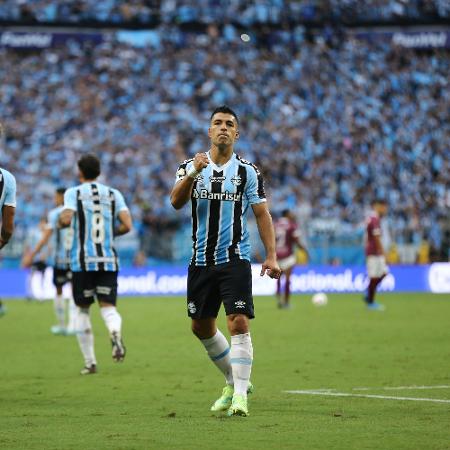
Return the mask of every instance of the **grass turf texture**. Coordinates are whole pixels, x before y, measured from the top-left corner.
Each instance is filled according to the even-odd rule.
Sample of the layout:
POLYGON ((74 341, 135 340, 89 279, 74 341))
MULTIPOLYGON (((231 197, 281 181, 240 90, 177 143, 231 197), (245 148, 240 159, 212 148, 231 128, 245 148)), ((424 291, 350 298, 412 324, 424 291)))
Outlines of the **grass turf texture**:
MULTIPOLYGON (((339 392, 350 392, 353 387, 369 387, 450 384, 450 333, 449 329, 450 303, 448 296, 408 294, 401 295, 385 294, 378 297, 387 307, 386 313, 366 312, 359 295, 330 295, 329 306, 317 308, 304 296, 295 296, 293 310, 277 310, 273 299, 259 297, 255 301, 257 317, 252 323, 255 361, 252 379, 257 390, 250 400, 250 417, 243 418, 211 413, 208 409, 220 393, 224 383, 221 375, 209 361, 203 348, 190 333, 183 298, 122 298, 119 306, 124 318, 124 338, 129 351, 124 364, 113 364, 108 337, 96 306, 92 313, 99 370, 97 375, 83 377, 77 374, 83 365, 75 337, 52 336, 48 329, 53 323, 52 305, 14 301, 6 302, 8 314, 0 319, 1 365, 0 416, 0 448, 9 449, 209 449, 428 449, 450 449, 450 404, 362 398, 313 396, 286 394, 283 390, 334 388, 339 392)), ((362 393, 385 395, 450 399, 450 389, 395 391, 374 390, 362 393)), ((223 312, 218 323, 224 329, 223 312)))

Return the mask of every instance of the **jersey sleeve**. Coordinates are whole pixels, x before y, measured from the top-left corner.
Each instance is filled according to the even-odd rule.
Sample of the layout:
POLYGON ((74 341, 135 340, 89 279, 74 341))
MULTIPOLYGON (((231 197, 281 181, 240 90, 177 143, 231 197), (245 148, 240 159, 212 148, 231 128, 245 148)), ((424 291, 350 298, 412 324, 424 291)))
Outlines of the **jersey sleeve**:
POLYGON ((49 212, 47 218, 47 224, 46 228, 49 230, 55 230, 57 227, 58 216, 57 211, 53 210, 49 212))
POLYGON ((67 209, 75 211, 77 210, 77 206, 76 189, 74 188, 69 188, 71 189, 67 189, 64 195, 64 209, 67 209))
POLYGON ((266 197, 263 178, 260 172, 255 166, 251 166, 248 170, 248 181, 246 185, 245 194, 250 204, 258 204, 266 201, 266 197))
POLYGON ((6 185, 5 195, 4 206, 16 207, 16 182, 15 178, 12 174, 8 173, 7 173, 5 177, 6 185))
POLYGON ((121 192, 117 190, 113 190, 114 194, 116 203, 116 216, 119 212, 124 211, 128 211, 129 209, 121 192))
POLYGON ((189 169, 192 163, 192 160, 187 160, 185 161, 179 165, 176 173, 174 185, 180 181, 186 176, 188 169, 189 166, 189 169))

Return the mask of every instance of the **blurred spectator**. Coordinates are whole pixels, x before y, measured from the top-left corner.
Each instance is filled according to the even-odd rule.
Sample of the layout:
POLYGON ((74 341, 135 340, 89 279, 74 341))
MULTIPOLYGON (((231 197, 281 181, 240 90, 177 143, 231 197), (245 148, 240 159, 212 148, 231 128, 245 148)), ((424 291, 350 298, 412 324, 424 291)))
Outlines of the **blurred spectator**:
MULTIPOLYGON (((152 252, 151 231, 156 237, 162 229, 173 233, 190 220, 189 212, 177 213, 171 208, 168 197, 179 161, 208 148, 205 132, 211 110, 218 104, 229 103, 241 116, 241 137, 237 150, 260 166, 267 180, 272 210, 294 209, 303 228, 313 217, 319 226, 352 232, 364 218, 365 208, 374 196, 386 197, 390 204, 392 241, 399 243, 419 243, 424 233, 432 237, 435 248, 441 248, 445 240, 440 231, 450 205, 450 124, 449 53, 444 50, 421 52, 343 38, 327 40, 322 35, 306 38, 303 27, 274 29, 243 43, 232 25, 222 31, 212 28, 205 34, 183 32, 180 28, 165 25, 153 31, 153 38, 145 49, 112 39, 97 47, 81 47, 73 42, 64 47, 26 53, 0 48, 0 117, 6 125, 8 151, 0 153, 0 163, 17 176, 19 189, 18 228, 34 223, 50 206, 55 186, 68 185, 76 181, 75 164, 81 152, 94 152, 100 155, 108 182, 127 194, 145 251, 152 252)), ((171 254, 168 240, 160 254, 171 254)))
POLYGON ((149 24, 157 20, 163 23, 182 23, 196 22, 222 24, 232 22, 243 25, 262 24, 278 24, 284 22, 298 23, 300 21, 343 21, 347 22, 366 21, 388 22, 401 19, 423 21, 450 17, 450 5, 448 0, 322 0, 262 0, 258 1, 238 0, 129 0, 125 2, 121 0, 32 0, 2 0, 0 7, 0 20, 35 22, 66 22, 79 23, 96 21, 96 22, 149 24))

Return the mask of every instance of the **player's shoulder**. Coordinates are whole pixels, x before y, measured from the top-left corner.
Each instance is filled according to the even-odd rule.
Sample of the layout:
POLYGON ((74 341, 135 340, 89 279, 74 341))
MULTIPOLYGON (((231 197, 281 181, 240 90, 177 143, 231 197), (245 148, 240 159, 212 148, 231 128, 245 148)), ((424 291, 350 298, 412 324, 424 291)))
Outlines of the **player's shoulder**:
POLYGON ((67 188, 64 194, 66 196, 70 195, 71 194, 75 193, 80 189, 82 185, 78 185, 67 188))
POLYGON ((0 173, 6 181, 15 182, 16 181, 14 175, 10 172, 4 168, 0 167, 0 173))
POLYGON ((241 165, 245 167, 251 171, 254 171, 256 175, 260 176, 260 171, 256 164, 253 163, 237 154, 236 155, 236 161, 237 161, 239 165, 241 165))
POLYGON ((187 172, 187 166, 194 161, 194 158, 189 158, 180 163, 176 172, 177 180, 179 180, 185 176, 187 172))
POLYGON ((178 168, 181 169, 179 168, 183 168, 185 169, 189 163, 193 162, 194 160, 194 158, 190 158, 186 159, 179 164, 178 168))
POLYGON ((48 216, 49 217, 53 217, 57 216, 64 210, 64 206, 57 206, 49 211, 48 216))
POLYGON ((367 226, 375 226, 379 224, 379 216, 373 211, 368 214, 366 222, 367 226))

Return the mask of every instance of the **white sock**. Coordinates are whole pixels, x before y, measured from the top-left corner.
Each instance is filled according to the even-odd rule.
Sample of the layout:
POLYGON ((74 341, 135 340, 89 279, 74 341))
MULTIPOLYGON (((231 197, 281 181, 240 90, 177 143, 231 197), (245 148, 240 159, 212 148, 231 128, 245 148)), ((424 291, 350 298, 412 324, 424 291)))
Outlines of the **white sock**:
POLYGON ((233 385, 233 374, 231 365, 230 360, 230 347, 228 342, 224 335, 218 329, 216 333, 213 337, 206 339, 201 339, 200 341, 204 346, 207 351, 208 355, 212 361, 219 369, 224 375, 226 380, 226 384, 233 385))
POLYGON ((253 359, 253 350, 250 333, 247 333, 231 336, 231 344, 230 357, 234 382, 234 394, 247 396, 247 390, 250 378, 253 359))
POLYGON ((62 328, 65 328, 65 305, 63 296, 57 294, 54 299, 54 309, 58 325, 62 328))
POLYGON ((106 307, 100 307, 101 315, 107 328, 111 334, 115 332, 120 338, 121 334, 122 319, 115 306, 110 306, 106 307))
POLYGON ((68 320, 67 329, 71 331, 76 330, 76 324, 78 312, 78 309, 74 302, 75 301, 71 298, 67 298, 66 301, 67 301, 68 313, 68 320))
POLYGON ((94 336, 93 336, 91 323, 89 315, 89 309, 79 308, 77 320, 77 338, 79 345, 81 351, 83 355, 86 367, 89 367, 93 364, 97 364, 94 352, 94 336))

